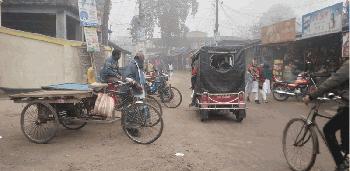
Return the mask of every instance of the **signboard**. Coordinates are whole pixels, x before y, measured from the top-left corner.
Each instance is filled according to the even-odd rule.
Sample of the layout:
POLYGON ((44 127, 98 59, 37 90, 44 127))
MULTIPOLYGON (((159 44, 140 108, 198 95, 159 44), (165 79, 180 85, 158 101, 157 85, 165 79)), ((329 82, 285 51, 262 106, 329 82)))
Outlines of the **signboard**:
POLYGON ((284 21, 268 26, 262 27, 261 32, 261 34, 262 44, 279 43, 284 42, 295 41, 296 33, 296 22, 295 18, 292 19, 284 21))
POLYGON ((335 33, 341 31, 342 29, 342 19, 343 3, 337 3, 337 4, 325 8, 308 14, 302 16, 302 37, 309 37, 323 35, 331 33, 335 33))
POLYGON ((346 57, 349 58, 349 32, 343 34, 343 38, 342 41, 343 39, 342 48, 342 57, 346 57))
POLYGON ((95 0, 79 0, 78 2, 79 10, 79 14, 81 26, 97 26, 98 24, 97 13, 96 4, 95 0))
POLYGON ((87 47, 87 52, 99 52, 100 50, 98 38, 97 33, 97 29, 93 27, 84 27, 84 31, 87 47))

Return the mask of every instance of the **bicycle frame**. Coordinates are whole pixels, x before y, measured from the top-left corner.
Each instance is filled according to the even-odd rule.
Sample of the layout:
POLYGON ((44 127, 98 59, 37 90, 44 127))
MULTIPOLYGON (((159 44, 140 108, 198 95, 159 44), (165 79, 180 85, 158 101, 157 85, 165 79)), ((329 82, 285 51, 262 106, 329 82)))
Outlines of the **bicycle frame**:
MULTIPOLYGON (((330 117, 319 114, 318 110, 321 104, 320 102, 317 102, 311 109, 307 117, 306 118, 302 116, 302 117, 306 122, 306 127, 303 124, 303 128, 304 127, 308 129, 313 129, 314 126, 321 137, 324 143, 328 146, 327 142, 323 133, 320 128, 316 122, 316 117, 320 117, 330 119, 332 118, 330 117)), ((298 138, 303 129, 302 128, 298 135, 294 144, 295 145, 304 145, 311 137, 311 134, 305 141, 305 137, 307 133, 307 131, 305 131, 303 135, 299 141, 298 138), (304 142, 301 144, 300 143, 300 142, 304 142)), ((319 148, 317 148, 317 153, 319 153, 319 148)))

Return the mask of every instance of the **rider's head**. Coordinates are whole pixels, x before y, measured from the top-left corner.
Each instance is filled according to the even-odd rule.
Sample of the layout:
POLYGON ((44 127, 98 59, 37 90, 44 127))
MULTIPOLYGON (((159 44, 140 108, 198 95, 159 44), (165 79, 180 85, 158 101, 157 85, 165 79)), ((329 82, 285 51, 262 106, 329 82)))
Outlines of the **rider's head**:
POLYGON ((116 49, 115 48, 112 52, 112 58, 117 61, 120 59, 120 51, 116 49))

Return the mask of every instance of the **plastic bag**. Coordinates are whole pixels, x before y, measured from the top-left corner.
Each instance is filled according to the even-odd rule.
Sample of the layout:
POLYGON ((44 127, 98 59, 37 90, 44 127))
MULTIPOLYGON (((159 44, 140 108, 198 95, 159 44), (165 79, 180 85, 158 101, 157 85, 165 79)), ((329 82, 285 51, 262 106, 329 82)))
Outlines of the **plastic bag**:
POLYGON ((98 111, 97 113, 103 116, 108 117, 112 117, 114 109, 114 104, 115 106, 113 98, 111 97, 107 94, 102 94, 101 101, 99 105, 98 106, 98 111))
POLYGON ((98 109, 101 102, 101 101, 103 94, 104 93, 98 93, 97 98, 95 102, 94 110, 92 111, 96 114, 99 113, 98 109))

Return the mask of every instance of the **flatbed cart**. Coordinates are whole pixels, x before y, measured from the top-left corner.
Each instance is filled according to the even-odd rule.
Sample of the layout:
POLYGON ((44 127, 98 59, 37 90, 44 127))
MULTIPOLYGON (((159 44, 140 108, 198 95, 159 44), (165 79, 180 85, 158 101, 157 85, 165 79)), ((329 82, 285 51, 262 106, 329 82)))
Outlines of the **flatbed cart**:
MULTIPOLYGON (((88 123, 112 123, 118 120, 121 120, 123 129, 127 136, 135 142, 142 144, 148 144, 152 143, 160 137, 163 127, 163 121, 159 112, 156 108, 143 102, 131 103, 120 106, 121 116, 117 117, 116 114, 116 106, 115 108, 112 117, 108 117, 96 114, 93 111, 96 99, 97 99, 97 93, 92 90, 79 91, 75 90, 41 90, 32 92, 12 95, 9 98, 16 103, 27 103, 21 113, 21 129, 25 136, 32 142, 40 144, 49 142, 56 134, 60 124, 64 127, 70 130, 77 130, 83 128, 88 123), (135 130, 146 128, 154 127, 156 126, 160 127, 155 134, 144 139, 142 135, 134 135, 135 130), (143 112, 146 105, 148 112, 147 119, 147 124, 143 112)), ((118 94, 116 95, 128 96, 128 92, 112 92, 118 94)), ((106 84, 103 87, 111 86, 106 84)))

